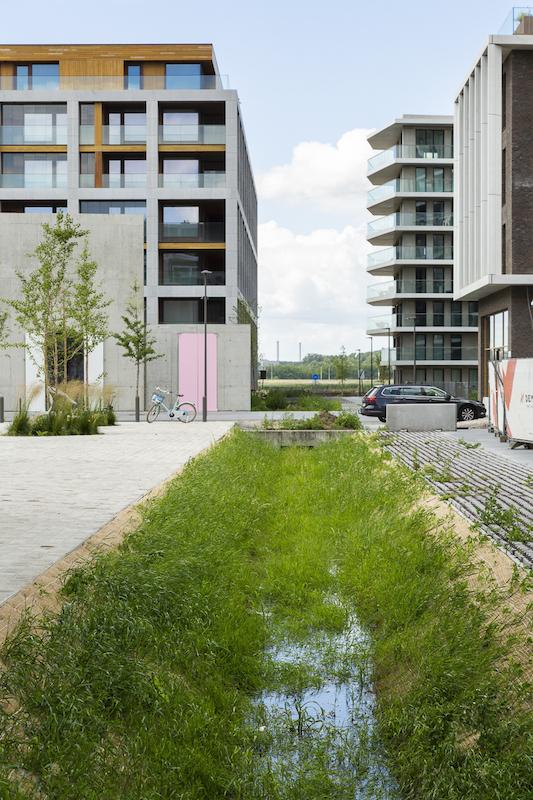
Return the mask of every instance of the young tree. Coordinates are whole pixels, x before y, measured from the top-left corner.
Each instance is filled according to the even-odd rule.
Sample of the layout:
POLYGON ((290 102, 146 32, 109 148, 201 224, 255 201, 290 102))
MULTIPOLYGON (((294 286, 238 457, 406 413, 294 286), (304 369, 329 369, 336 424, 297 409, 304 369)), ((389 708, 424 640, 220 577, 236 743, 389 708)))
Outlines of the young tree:
POLYGON ((96 262, 90 258, 88 240, 86 236, 80 256, 76 265, 76 280, 73 286, 70 301, 71 339, 76 342, 69 352, 67 357, 71 358, 79 352, 83 352, 84 362, 84 402, 88 406, 88 391, 89 387, 88 370, 89 354, 109 336, 108 325, 108 317, 105 310, 111 303, 99 289, 96 283, 96 277, 98 266, 96 262))
POLYGON ((78 239, 86 234, 70 215, 59 212, 54 225, 43 223, 43 239, 31 255, 39 262, 38 266, 27 275, 17 272, 20 283, 20 299, 2 299, 14 312, 15 320, 27 335, 25 346, 29 357, 33 360, 44 381, 46 403, 48 403, 48 389, 51 384, 57 389, 62 373, 66 376, 66 366, 68 358, 68 339, 71 328, 69 319, 72 288, 72 282, 67 272, 72 255, 78 239))
POLYGON ((131 295, 126 308, 126 314, 122 316, 124 327, 122 332, 113 334, 119 345, 125 351, 121 354, 135 363, 136 369, 136 392, 135 397, 136 421, 139 421, 139 393, 140 371, 141 364, 147 363, 163 356, 157 353, 154 347, 156 341, 146 323, 144 319, 144 310, 142 293, 139 285, 136 280, 131 287, 131 295))
POLYGON ((339 355, 335 357, 334 361, 335 365, 336 377, 341 382, 342 392, 344 387, 344 382, 347 377, 348 373, 348 358, 345 347, 342 345, 339 355))

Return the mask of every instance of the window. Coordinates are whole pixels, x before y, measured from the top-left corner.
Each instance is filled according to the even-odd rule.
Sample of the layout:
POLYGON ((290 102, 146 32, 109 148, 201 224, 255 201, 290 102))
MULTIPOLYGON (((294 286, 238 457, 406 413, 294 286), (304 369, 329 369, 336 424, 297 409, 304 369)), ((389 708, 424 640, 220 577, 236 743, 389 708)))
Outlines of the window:
POLYGON ((427 289, 426 284, 426 279, 427 271, 425 267, 416 268, 415 275, 415 287, 416 293, 425 293, 427 289))
POLYGON ((417 327, 425 327, 427 323, 426 318, 426 301, 415 301, 415 323, 417 327))
POLYGON ((59 63, 32 63, 30 64, 18 64, 15 68, 15 87, 17 90, 38 89, 55 89, 59 87, 59 63))
POLYGON ((424 201, 416 201, 415 206, 415 221, 416 225, 423 225, 427 224, 427 203, 424 201))
POLYGON ((433 334, 433 358, 436 360, 444 360, 444 336, 441 334, 433 334))
POLYGON ((160 262, 159 281, 160 285, 203 285, 202 270, 207 269, 212 273, 209 277, 209 285, 223 285, 225 281, 224 262, 224 254, 216 252, 204 254, 193 251, 163 251, 160 255, 160 262))
POLYGON ((456 383, 460 383, 462 380, 462 370, 459 368, 452 368, 451 373, 451 378, 452 382, 456 383))
POLYGON ((458 301, 452 301, 451 306, 451 327, 461 327, 463 323, 462 320, 462 302, 458 301))
POLYGON ((142 143, 146 142, 146 114, 144 110, 127 111, 121 110, 106 110, 104 116, 103 139, 104 144, 117 145, 132 143, 142 143))
MULTIPOLYGON (((444 370, 440 368, 434 368, 433 371, 433 382, 438 386, 443 384, 444 382, 444 370)), ((445 391, 444 394, 446 394, 445 391)))
POLYGON ((489 352, 488 357, 492 360, 500 360, 508 356, 509 352, 508 309, 488 316, 489 332, 489 352))
POLYGON ((18 103, 0 105, 1 123, 1 143, 6 145, 29 144, 67 144, 67 115, 66 104, 31 104, 18 103))
POLYGON ((433 249, 432 256, 434 260, 443 259, 446 257, 445 251, 444 236, 443 234, 433 234, 433 249))
MULTIPOLYGON (((182 298, 161 298, 159 301, 159 324, 203 324, 203 299, 194 298, 190 299, 182 298)), ((225 298, 208 298, 207 309, 208 323, 213 324, 225 324, 225 298)))
POLYGON ((415 191, 420 192, 426 192, 426 168, 421 167, 417 167, 415 171, 415 191))
POLYGON ((462 337, 459 335, 451 335, 450 340, 450 356, 452 360, 461 360, 462 356, 462 337))
POLYGON ((417 129, 415 134, 416 140, 416 158, 442 158, 444 155, 444 129, 417 129))
MULTIPOLYGON (((440 389, 432 387, 424 387, 424 392, 425 396, 441 398, 445 398, 447 393, 440 389)), ((434 372, 435 374, 435 369, 434 372)))
POLYGON ((415 234, 415 257, 418 258, 425 259, 427 256, 427 238, 425 234, 415 234))
POLYGON ((445 224, 445 206, 444 202, 440 201, 433 201, 433 216, 432 221, 433 225, 437 226, 441 226, 445 224))
POLYGON ((444 314, 444 301, 433 301, 433 326, 437 327, 441 327, 445 325, 444 314))
POLYGON ((477 327, 478 323, 478 307, 477 302, 473 301, 468 301, 468 327, 477 327))
MULTIPOLYGON (((424 385, 427 381, 427 372, 425 368, 417 368, 416 371, 415 380, 419 383, 424 385)), ((421 389, 419 393, 419 394, 423 395, 423 390, 421 389)))
POLYGON ((203 89, 202 72, 201 64, 168 63, 165 66, 165 88, 170 90, 189 89, 203 89))
POLYGON ((80 186, 84 188, 90 188, 95 186, 95 153, 80 153, 80 186))
POLYGON ((163 237, 170 240, 182 238, 198 238, 201 230, 199 220, 199 206, 163 206, 163 237))
POLYGON ((433 171, 433 180, 432 191, 436 192, 440 192, 444 191, 444 168, 435 168, 433 171))
POLYGON ((81 103, 79 108, 80 124, 80 145, 89 144, 94 144, 94 103, 81 103))
POLYGON ((144 187, 146 184, 146 158, 134 158, 130 156, 111 156, 105 159, 104 167, 107 173, 103 175, 103 185, 112 188, 129 188, 144 187))
POLYGON ((194 143, 199 141, 200 137, 199 120, 199 116, 198 112, 188 111, 165 111, 163 114, 162 141, 171 143, 190 142, 194 143))
MULTIPOLYGON (((423 396, 424 392, 422 387, 418 386, 404 386, 399 388, 400 396, 423 396)), ((423 372, 425 373, 425 369, 423 372)))
POLYGON ((142 89, 142 73, 140 64, 126 64, 125 85, 125 89, 142 89))
POLYGON ((119 214, 140 214, 146 217, 146 205, 144 201, 120 201, 80 201, 80 213, 119 214))
POLYGON ((400 395, 401 391, 402 390, 398 387, 386 387, 382 390, 381 394, 387 396, 396 396, 400 395))
POLYGON ((433 293, 444 293, 444 268, 440 267, 433 267, 433 293))
POLYGON ((67 163, 65 154, 15 153, 4 153, 2 157, 1 184, 4 188, 65 188, 67 184, 67 163))
POLYGON ((415 344, 416 360, 426 360, 426 334, 416 334, 415 339, 415 344))
POLYGON ((67 212, 67 207, 66 203, 62 203, 58 204, 53 203, 51 204, 40 204, 24 205, 23 209, 23 213, 36 213, 40 214, 49 213, 57 213, 58 211, 67 212))
POLYGON ((197 188, 201 184, 199 175, 200 169, 200 163, 198 159, 164 158, 162 162, 162 185, 165 187, 188 187, 197 188))
POLYGON ((506 225, 504 224, 502 225, 501 246, 501 266, 502 274, 506 274, 507 271, 506 266, 506 225))

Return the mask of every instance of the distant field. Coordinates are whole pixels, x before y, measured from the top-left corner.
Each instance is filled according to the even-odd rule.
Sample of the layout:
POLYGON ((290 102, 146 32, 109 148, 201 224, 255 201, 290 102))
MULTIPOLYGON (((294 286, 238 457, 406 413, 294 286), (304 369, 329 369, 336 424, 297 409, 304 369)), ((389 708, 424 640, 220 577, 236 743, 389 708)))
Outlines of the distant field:
MULTIPOLYGON (((359 390, 359 382, 356 380, 346 380, 342 386, 341 381, 336 379, 313 381, 309 379, 268 379, 264 381, 259 381, 259 387, 267 389, 277 387, 287 388, 293 386, 297 386, 314 388, 318 391, 326 391, 329 389, 334 389, 338 390, 343 388, 344 393, 352 393, 357 394, 359 390)), ((369 381, 361 381, 361 389, 366 392, 371 385, 369 381)))

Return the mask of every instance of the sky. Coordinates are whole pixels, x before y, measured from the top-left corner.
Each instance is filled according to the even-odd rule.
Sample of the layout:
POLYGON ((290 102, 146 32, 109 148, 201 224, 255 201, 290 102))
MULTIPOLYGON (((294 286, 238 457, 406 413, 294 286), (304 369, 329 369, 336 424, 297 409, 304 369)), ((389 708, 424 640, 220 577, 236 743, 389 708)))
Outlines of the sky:
POLYGON ((370 347, 365 332, 367 317, 377 313, 365 304, 367 280, 365 228, 369 217, 365 209, 368 133, 405 113, 452 114, 454 98, 489 34, 497 33, 512 6, 501 0, 448 0, 445 4, 414 0, 367 2, 356 0, 199 0, 90 0, 24 0, 20 5, 2 0, 0 39, 3 43, 105 43, 213 42, 221 74, 229 75, 229 83, 239 94, 259 200, 259 265, 260 353, 274 359, 278 340, 281 360, 296 359, 300 342, 303 352, 338 353, 343 345, 349 352, 370 347))

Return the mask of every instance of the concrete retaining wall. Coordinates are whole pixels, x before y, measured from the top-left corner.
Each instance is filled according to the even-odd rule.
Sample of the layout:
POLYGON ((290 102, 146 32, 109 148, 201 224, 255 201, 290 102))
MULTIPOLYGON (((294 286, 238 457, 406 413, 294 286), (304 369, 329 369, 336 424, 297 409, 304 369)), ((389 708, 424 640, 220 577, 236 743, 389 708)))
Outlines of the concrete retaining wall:
POLYGON ((353 430, 256 430, 249 433, 254 436, 270 443, 277 447, 286 447, 292 445, 306 447, 314 447, 326 442, 335 440, 352 435, 357 432, 353 430))
POLYGON ((430 403, 422 403, 418 404, 390 404, 386 406, 386 419, 389 430, 394 431, 404 430, 409 431, 432 431, 436 430, 455 431, 457 426, 457 408, 455 403, 434 404, 430 403))

